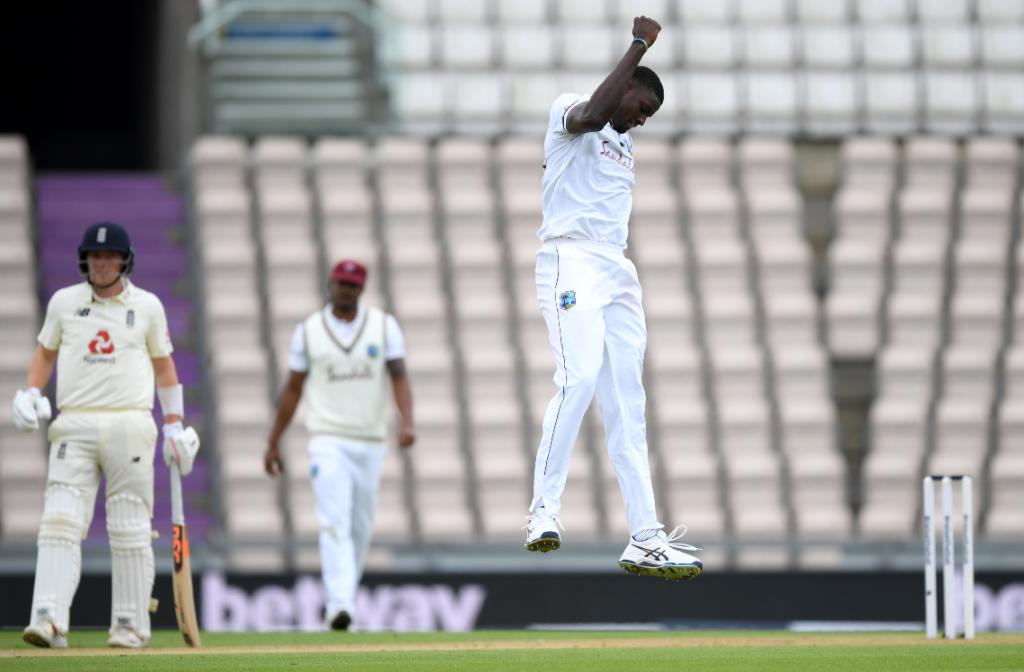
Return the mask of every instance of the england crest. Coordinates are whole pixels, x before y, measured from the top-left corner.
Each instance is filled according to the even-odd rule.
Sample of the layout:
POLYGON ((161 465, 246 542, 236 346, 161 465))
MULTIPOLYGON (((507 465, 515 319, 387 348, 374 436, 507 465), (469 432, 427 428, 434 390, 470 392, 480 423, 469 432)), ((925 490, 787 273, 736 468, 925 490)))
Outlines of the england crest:
POLYGON ((576 305, 576 294, 574 290, 568 290, 559 294, 558 303, 559 308, 566 311, 576 305))

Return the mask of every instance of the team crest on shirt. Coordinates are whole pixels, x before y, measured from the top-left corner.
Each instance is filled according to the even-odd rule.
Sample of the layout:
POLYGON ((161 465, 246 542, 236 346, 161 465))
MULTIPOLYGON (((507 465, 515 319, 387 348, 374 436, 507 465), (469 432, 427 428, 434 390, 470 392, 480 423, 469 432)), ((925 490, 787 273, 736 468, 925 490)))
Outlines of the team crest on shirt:
POLYGON ((367 355, 371 358, 377 358, 380 354, 380 349, 378 345, 374 344, 370 344, 367 348, 367 355))
POLYGON ((318 470, 318 465, 315 464, 311 466, 311 478, 316 478, 318 474, 319 468, 318 470))
POLYGON ((560 309, 567 311, 576 305, 576 294, 574 290, 568 290, 560 293, 558 300, 558 305, 560 309))

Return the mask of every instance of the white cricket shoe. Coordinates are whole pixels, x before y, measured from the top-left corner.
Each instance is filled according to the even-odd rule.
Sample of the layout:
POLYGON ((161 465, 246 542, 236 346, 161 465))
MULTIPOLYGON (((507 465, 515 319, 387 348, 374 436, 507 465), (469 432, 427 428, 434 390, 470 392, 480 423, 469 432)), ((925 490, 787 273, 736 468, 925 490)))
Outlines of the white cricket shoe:
POLYGON ((23 641, 32 645, 43 648, 68 648, 68 642, 66 633, 61 633, 53 622, 46 618, 43 622, 31 624, 23 630, 23 641))
POLYGON ((544 514, 528 515, 528 524, 524 527, 527 531, 525 547, 528 551, 548 552, 559 549, 561 544, 559 529, 563 529, 557 516, 551 516, 544 514))
POLYGON ((655 536, 648 540, 641 542, 631 539, 619 560, 619 566, 626 571, 634 574, 655 576, 674 581, 694 579, 701 574, 703 565, 699 559, 683 551, 698 551, 702 549, 678 541, 685 533, 686 527, 682 525, 682 532, 678 526, 668 535, 660 529, 655 536))
POLYGON ((142 638, 134 629, 121 625, 113 627, 107 642, 108 647, 117 648, 145 648, 148 644, 148 638, 142 638))

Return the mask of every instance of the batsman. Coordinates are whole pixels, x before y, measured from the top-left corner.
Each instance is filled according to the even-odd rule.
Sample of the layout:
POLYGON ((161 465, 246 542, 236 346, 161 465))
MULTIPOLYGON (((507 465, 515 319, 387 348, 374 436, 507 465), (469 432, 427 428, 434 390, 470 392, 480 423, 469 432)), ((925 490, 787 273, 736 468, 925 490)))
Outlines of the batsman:
POLYGON ((31 433, 52 416, 48 399, 41 394, 57 365, 57 417, 48 427, 50 450, 30 620, 22 635, 26 642, 40 647, 65 648, 68 643, 70 606, 80 578, 82 541, 89 529, 101 475, 106 477, 106 520, 112 559, 112 604, 108 646, 137 649, 147 645, 151 634, 149 612, 154 576, 151 523, 154 492, 154 455, 158 432, 152 416, 155 385, 164 420, 164 463, 176 462, 182 474, 190 473, 200 442, 194 430, 183 426, 183 389, 178 380, 164 307, 158 297, 129 282, 135 256, 126 230, 118 224, 103 221, 87 228, 78 251, 78 267, 84 281, 58 290, 50 300, 28 369, 27 389, 17 391, 13 403, 13 422, 17 429, 31 433))

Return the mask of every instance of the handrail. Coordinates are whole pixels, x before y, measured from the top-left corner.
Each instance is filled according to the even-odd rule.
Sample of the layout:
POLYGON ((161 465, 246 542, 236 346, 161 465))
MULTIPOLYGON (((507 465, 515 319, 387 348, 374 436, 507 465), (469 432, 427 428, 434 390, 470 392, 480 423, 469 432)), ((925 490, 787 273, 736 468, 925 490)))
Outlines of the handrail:
POLYGON ((376 11, 369 7, 364 0, 230 0, 204 15, 188 32, 188 41, 190 46, 194 47, 198 46, 242 14, 252 11, 264 11, 297 12, 312 11, 337 12, 350 15, 368 28, 376 30, 379 22, 376 11))

